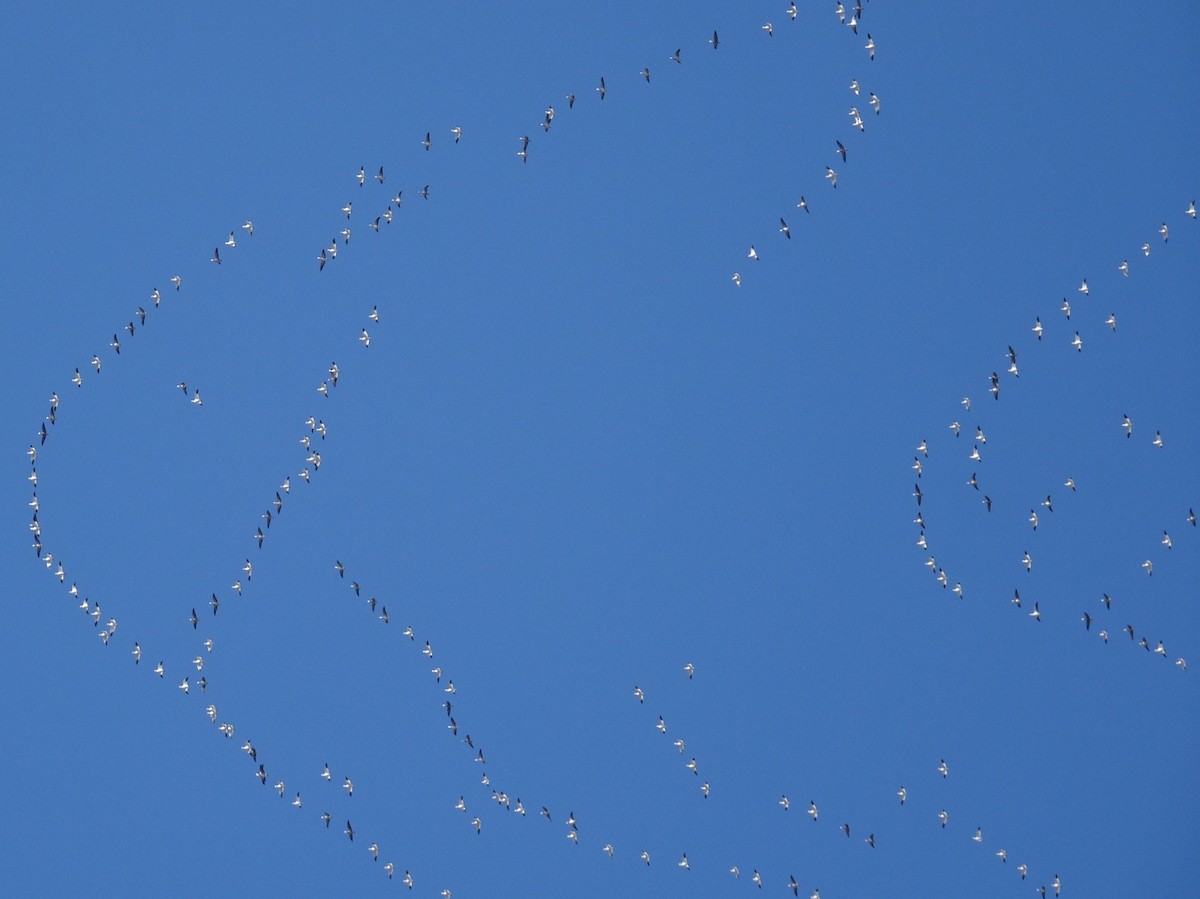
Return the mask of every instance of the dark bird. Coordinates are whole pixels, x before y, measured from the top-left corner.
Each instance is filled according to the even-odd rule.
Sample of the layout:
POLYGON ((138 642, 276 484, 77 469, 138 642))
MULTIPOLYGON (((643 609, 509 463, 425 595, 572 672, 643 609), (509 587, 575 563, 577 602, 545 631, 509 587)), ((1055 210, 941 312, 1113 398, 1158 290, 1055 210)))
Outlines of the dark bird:
POLYGON ((710 41, 715 51, 719 45, 719 39, 717 31, 714 30, 712 39, 710 41))
POLYGON ((843 162, 847 162, 847 153, 846 149, 840 140, 836 140, 837 148, 839 154, 843 162))

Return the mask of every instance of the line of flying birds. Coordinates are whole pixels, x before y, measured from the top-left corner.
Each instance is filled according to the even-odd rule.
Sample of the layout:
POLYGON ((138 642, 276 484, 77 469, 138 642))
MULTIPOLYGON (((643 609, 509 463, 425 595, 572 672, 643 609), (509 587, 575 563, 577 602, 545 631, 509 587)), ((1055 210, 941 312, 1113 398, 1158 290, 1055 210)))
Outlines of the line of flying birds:
MULTIPOLYGON (((67 574, 61 559, 57 559, 42 546, 37 489, 37 457, 57 419, 58 393, 51 394, 49 413, 41 424, 37 442, 28 449, 32 469, 29 478, 33 485, 31 529, 36 555, 64 586, 67 574)), ((305 465, 297 476, 307 483, 321 466, 321 455, 315 442, 325 440, 329 430, 323 419, 311 415, 306 422, 307 432, 299 439, 305 452, 305 465)), ((284 494, 291 494, 291 474, 284 478, 251 538, 261 550, 273 520, 282 513, 284 494)), ((192 675, 200 675, 193 684, 206 693, 209 685, 203 673, 206 655, 214 650, 212 637, 204 639, 190 664, 177 688, 186 695, 191 693, 192 675)), ((101 604, 84 596, 78 605, 91 620, 105 646, 116 635, 118 622, 111 614, 102 630, 101 604)), ((343 248, 350 243, 353 200, 340 209, 347 222, 317 258, 319 271, 337 257, 340 236, 343 248)), ((448 729, 457 737, 460 727, 454 712, 453 697, 457 690, 449 676, 442 687, 443 670, 439 664, 430 670, 443 694, 448 729)), ((923 439, 913 460, 918 480, 914 492, 919 507, 916 522, 922 531, 917 545, 927 551, 920 481, 929 446, 923 439)), ((527 812, 520 798, 493 786, 483 768, 481 782, 498 806, 523 816, 527 812)), ((271 778, 256 746, 247 738, 241 748, 250 759, 254 776, 264 787, 271 778)), ((403 191, 398 191, 385 210, 371 220, 369 227, 377 232, 390 223, 402 204, 403 191)), ((248 557, 229 589, 239 597, 250 586, 255 567, 248 557)), ((215 704, 209 703, 203 712, 225 737, 232 740, 235 726, 221 717, 215 704)), ((848 17, 841 2, 836 6, 840 22, 856 34, 864 12, 859 2, 848 17)), ((317 390, 327 399, 341 377, 341 368, 334 361, 317 390)), ((229 232, 227 239, 214 247, 210 262, 222 266, 221 246, 229 250, 237 247, 236 229, 229 232)), ((147 323, 148 310, 142 306, 124 328, 130 338, 147 323)), ((371 595, 366 601, 373 615, 386 626, 392 620, 386 607, 371 595)), ((197 387, 181 380, 176 387, 196 406, 204 405, 197 387)), ((485 766, 484 752, 464 730, 462 741, 471 750, 472 761, 485 766)), ((579 844, 579 824, 573 812, 565 818, 567 840, 579 844)), ((977 427, 970 461, 982 462, 981 447, 987 443, 981 427, 977 427)), ((927 563, 945 589, 948 577, 931 555, 927 563)), ((863 120, 856 105, 849 112, 854 130, 865 131, 863 120)), ((526 164, 531 137, 521 135, 518 157, 526 164)), ((990 394, 999 400, 1000 378, 994 371, 988 379, 990 394)), ((552 105, 546 109, 541 126, 548 133, 556 115, 552 105)), ((1018 377, 1016 351, 1008 346, 1009 374, 1018 377)), ((835 140, 835 154, 845 165, 849 152, 841 140, 835 140)), ((354 786, 349 776, 343 776, 341 785, 347 801, 353 796, 354 786)), ((836 190, 839 173, 826 165, 825 180, 836 190)), ((198 630, 201 618, 194 606, 187 620, 192 630, 198 630)), ((877 116, 882 105, 875 92, 868 92, 868 102, 877 116)), ((134 640, 132 654, 134 664, 139 666, 143 652, 140 642, 134 640)), ((780 216, 778 229, 788 241, 792 237, 790 225, 780 216)), ((162 296, 157 286, 150 294, 151 309, 158 309, 162 296)), ((683 766, 698 778, 700 771, 694 755, 683 766)), ((609 88, 602 76, 595 90, 602 102, 609 88)), ((449 129, 455 145, 465 136, 461 125, 449 129)), ((166 664, 161 659, 151 672, 161 679, 165 678, 166 664)), ((478 835, 482 832, 483 820, 477 813, 469 822, 478 835)), ((353 843, 356 832, 348 818, 342 833, 353 843)), ((109 344, 118 357, 122 348, 118 330, 109 344)), ((281 778, 274 781, 274 790, 286 800, 285 781, 281 778)), ((247 238, 254 236, 254 223, 250 219, 240 226, 247 238)), ((869 33, 864 47, 873 61, 876 45, 869 33)), ((405 626, 400 635, 415 644, 417 639, 411 626, 405 626)), ((324 828, 330 829, 333 814, 326 810, 319 815, 324 828)), ((800 886, 795 877, 790 875, 786 886, 798 897, 800 886)), ((214 591, 209 605, 215 617, 222 602, 214 591)), ((373 860, 379 861, 379 843, 372 841, 367 848, 373 860)), ((364 188, 369 173, 360 166, 355 181, 364 188)), ((370 178, 382 186, 386 179, 383 165, 370 178)), ((370 336, 364 324, 357 341, 369 348, 370 336)), ((678 736, 671 745, 685 757, 686 742, 678 736)), ((1165 657, 1161 640, 1153 651, 1143 635, 1142 647, 1165 657)), ((83 386, 82 371, 77 367, 71 381, 78 389, 83 386)), ((601 848, 611 859, 615 855, 614 843, 605 840, 601 848)), ((432 147, 432 133, 427 131, 420 142, 426 152, 432 147)), ((381 320, 377 305, 366 317, 373 326, 381 320)), ((816 803, 810 800, 807 813, 815 823, 819 813, 816 803)), ((290 806, 302 809, 301 791, 295 790, 290 806)), ((460 795, 454 809, 467 813, 466 795, 460 795)), ((432 663, 434 650, 427 640, 421 651, 432 663)), ((699 784, 699 791, 706 800, 712 788, 708 781, 699 784)), ((176 292, 181 291, 182 277, 176 274, 169 280, 176 292)), ((1036 531, 1040 519, 1035 507, 1030 510, 1030 522, 1036 531)), ((667 59, 672 63, 683 64, 681 47, 667 59)), ((1040 342, 1044 329, 1039 317, 1032 330, 1040 342)), ((676 865, 686 871, 692 868, 685 852, 676 865)), ((722 44, 716 30, 708 41, 714 51, 722 44)), ((1132 423, 1126 415, 1122 425, 1126 437, 1132 436, 1132 423)), ((1021 562, 1028 573, 1032 568, 1032 558, 1027 550, 1021 562)), ((383 867, 389 879, 396 873, 396 866, 388 860, 383 867)), ((400 880, 411 889, 415 881, 408 869, 400 880)), ((950 817, 944 808, 936 816, 944 829, 950 817)), ((774 26, 768 21, 760 27, 767 37, 774 36, 774 26)), ((91 367, 99 375, 102 365, 98 354, 92 357, 91 367)), ((667 723, 660 714, 655 728, 665 736, 667 723)), ((855 78, 848 86, 855 96, 860 96, 861 86, 855 78)), ((796 207, 810 214, 808 200, 802 195, 796 207)), ((638 857, 643 864, 650 865, 650 851, 644 848, 638 857)), ((897 793, 901 806, 907 802, 908 791, 902 786, 897 793)), ((791 803, 784 793, 777 802, 786 813, 791 803)), ((761 888, 763 879, 756 867, 750 879, 761 888)), ((1079 353, 1083 349, 1078 330, 1071 345, 1079 353)), ((345 566, 339 560, 334 565, 339 578, 345 578, 345 566)), ((1050 495, 1037 506, 1053 513, 1050 495)), ((79 598, 79 587, 73 581, 68 591, 71 598, 79 598)), ((1051 883, 1056 896, 1060 893, 1061 883, 1057 873, 1051 883)), ((760 254, 751 244, 747 258, 758 262, 760 254)), ((937 769, 943 779, 949 774, 944 758, 937 769)), ((866 835, 863 843, 874 849, 875 832, 866 835)), ((332 776, 327 762, 320 777, 330 783, 332 776)), ((647 84, 652 80, 648 65, 639 74, 647 84)), ((1130 276, 1127 259, 1118 268, 1124 278, 1130 276)), ((541 804, 540 816, 553 821, 549 808, 541 804)), ((1104 324, 1116 331, 1116 316, 1112 313, 1104 324)), ((1031 618, 1042 620, 1038 603, 1034 602, 1031 618)), ((839 827, 849 839, 852 825, 844 821, 839 827)), ((361 596, 361 585, 353 579, 350 584, 356 596, 361 596)), ((971 840, 982 844, 982 828, 977 828, 971 840)), ((1090 632, 1092 616, 1085 611, 1082 621, 1090 632)), ((1169 230, 1165 222, 1158 233, 1166 243, 1169 230)), ((696 671, 690 662, 683 667, 690 680, 696 671)), ((1071 306, 1064 297, 1062 310, 1070 320, 1071 306)), ((978 491, 978 480, 974 472, 967 484, 978 491)), ((786 12, 795 21, 797 10, 793 1, 786 12)), ((1029 871, 1024 863, 1016 868, 1023 880, 1029 871)), ((635 686, 634 695, 642 704, 646 694, 635 686)), ((1172 541, 1164 529, 1162 543, 1170 550, 1172 541)), ((574 106, 576 94, 566 94, 568 109, 574 106)), ((1152 443, 1160 449, 1164 444, 1158 431, 1152 443)), ((1188 523, 1195 528, 1197 516, 1189 509, 1188 523)), ((1001 848, 995 855, 1006 864, 1007 852, 1001 848)), ((1134 627, 1128 624, 1122 629, 1134 640, 1134 627)), ((1195 203, 1188 205, 1187 214, 1196 219, 1195 203)), ((987 494, 982 499, 989 513, 993 504, 987 494)), ((1087 297, 1089 290, 1085 279, 1078 290, 1087 297)), ((956 420, 951 426, 957 438, 962 428, 956 420)), ((743 280, 737 271, 731 280, 739 287, 743 280)), ((963 597, 962 584, 955 582, 954 593, 963 597)), ((741 869, 734 865, 728 871, 737 879, 741 869)), ((1148 559, 1143 565, 1150 576, 1154 565, 1148 559)), ((429 184, 418 193, 428 201, 429 184)), ((1107 593, 1102 599, 1106 610, 1112 606, 1107 593)), ((1175 663, 1184 671, 1187 663, 1179 657, 1175 663)), ((1150 243, 1142 245, 1143 255, 1150 255, 1150 243)), ((1021 606, 1020 594, 1014 591, 1014 604, 1021 606)), ((1075 484, 1069 477, 1065 485, 1074 492, 1075 484)), ((820 899, 820 891, 815 889, 809 899, 820 899)), ((443 899, 449 899, 450 889, 442 890, 443 899)), ((963 406, 970 411, 970 401, 964 398, 963 406)), ((1108 631, 1100 630, 1101 635, 1107 643, 1108 631)))

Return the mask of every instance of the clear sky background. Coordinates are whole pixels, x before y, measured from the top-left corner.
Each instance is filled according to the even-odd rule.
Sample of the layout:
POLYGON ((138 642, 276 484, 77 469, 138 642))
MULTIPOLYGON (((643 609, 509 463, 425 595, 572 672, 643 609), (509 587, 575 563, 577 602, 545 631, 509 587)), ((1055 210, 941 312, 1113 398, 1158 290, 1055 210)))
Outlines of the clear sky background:
POLYGON ((836 897, 1027 896, 1060 874, 1065 897, 1186 896, 1200 879, 1193 832, 1200 714, 1200 534, 1185 518, 1200 501, 1195 355, 1200 225, 1184 212, 1200 195, 1196 5, 868 3, 856 36, 825 2, 751 4, 618 2, 586 6, 536 1, 516 8, 468 3, 373 4, 28 5, 5 21, 3 348, 10 363, 4 403, 4 653, 0 653, 5 891, 13 895, 390 895, 410 869, 420 896, 750 896, 756 867, 766 894, 836 897), (62 401, 35 470, 48 571, 30 548, 28 457, 54 390, 62 401), (309 415, 328 423, 320 471, 303 483, 309 415), (914 449, 922 441, 926 552, 917 546, 914 449), (292 485, 259 550, 252 539, 285 476, 292 485), (316 256, 347 225, 353 236, 321 273, 316 256), (203 712, 210 701, 236 732, 226 740, 203 712), (492 788, 527 806, 524 819, 491 801, 492 788), (269 777, 264 787, 241 745, 249 738, 269 777), (68 587, 103 606, 95 627, 68 587), (334 361, 342 373, 329 398, 316 392, 334 361), (368 227, 402 189, 394 222, 368 227), (932 554, 961 600, 923 565, 932 554), (107 647, 97 636, 111 615, 120 623, 107 647))

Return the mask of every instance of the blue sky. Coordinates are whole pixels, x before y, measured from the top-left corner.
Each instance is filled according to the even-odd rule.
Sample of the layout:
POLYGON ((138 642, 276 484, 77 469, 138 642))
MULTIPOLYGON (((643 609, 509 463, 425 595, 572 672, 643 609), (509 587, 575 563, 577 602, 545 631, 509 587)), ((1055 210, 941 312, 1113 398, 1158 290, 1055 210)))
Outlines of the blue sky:
POLYGON ((856 36, 825 3, 728 6, 702 0, 684 5, 408 4, 403 8, 214 4, 200 10, 43 4, 9 17, 6 38, 4 349, 13 361, 5 406, 6 650, 0 657, 4 702, 6 884, 17 895, 203 894, 235 884, 261 895, 385 895, 411 870, 421 896, 724 896, 750 892, 757 868, 765 895, 878 896, 1021 896, 1061 875, 1064 896, 1184 895, 1200 876, 1185 816, 1200 792, 1192 750, 1200 733, 1196 662, 1200 534, 1185 518, 1200 502, 1194 369, 1200 224, 1184 212, 1200 195, 1196 9, 1165 17, 1122 3, 951 7, 870 0, 856 36), (30 550, 30 459, 53 390, 62 402, 36 462, 38 517, 49 569, 30 550), (913 456, 921 440, 926 551, 916 546, 913 456), (291 484, 259 550, 253 537, 285 476, 291 484), (320 273, 316 256, 346 226, 353 235, 320 273), (323 462, 308 484, 300 480, 308 434, 323 462), (404 203, 377 234, 368 225, 401 189, 404 203), (203 712, 210 701, 236 733, 226 740, 203 712), (526 805, 524 818, 491 801, 493 788, 526 805), (96 627, 68 591, 102 604, 96 627), (964 597, 937 586, 928 556, 964 597), (111 615, 120 625, 106 647, 97 636, 111 615), (239 747, 249 739, 269 781, 239 747), (317 392, 336 361, 339 386, 317 392))

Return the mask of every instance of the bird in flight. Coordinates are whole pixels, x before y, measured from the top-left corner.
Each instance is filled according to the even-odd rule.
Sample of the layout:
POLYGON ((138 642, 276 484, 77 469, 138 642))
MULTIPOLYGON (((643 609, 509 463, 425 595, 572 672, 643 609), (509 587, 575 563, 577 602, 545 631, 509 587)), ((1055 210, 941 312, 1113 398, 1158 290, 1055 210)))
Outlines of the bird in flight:
POLYGON ((715 51, 719 45, 719 39, 717 31, 714 30, 713 35, 710 41, 715 51))

